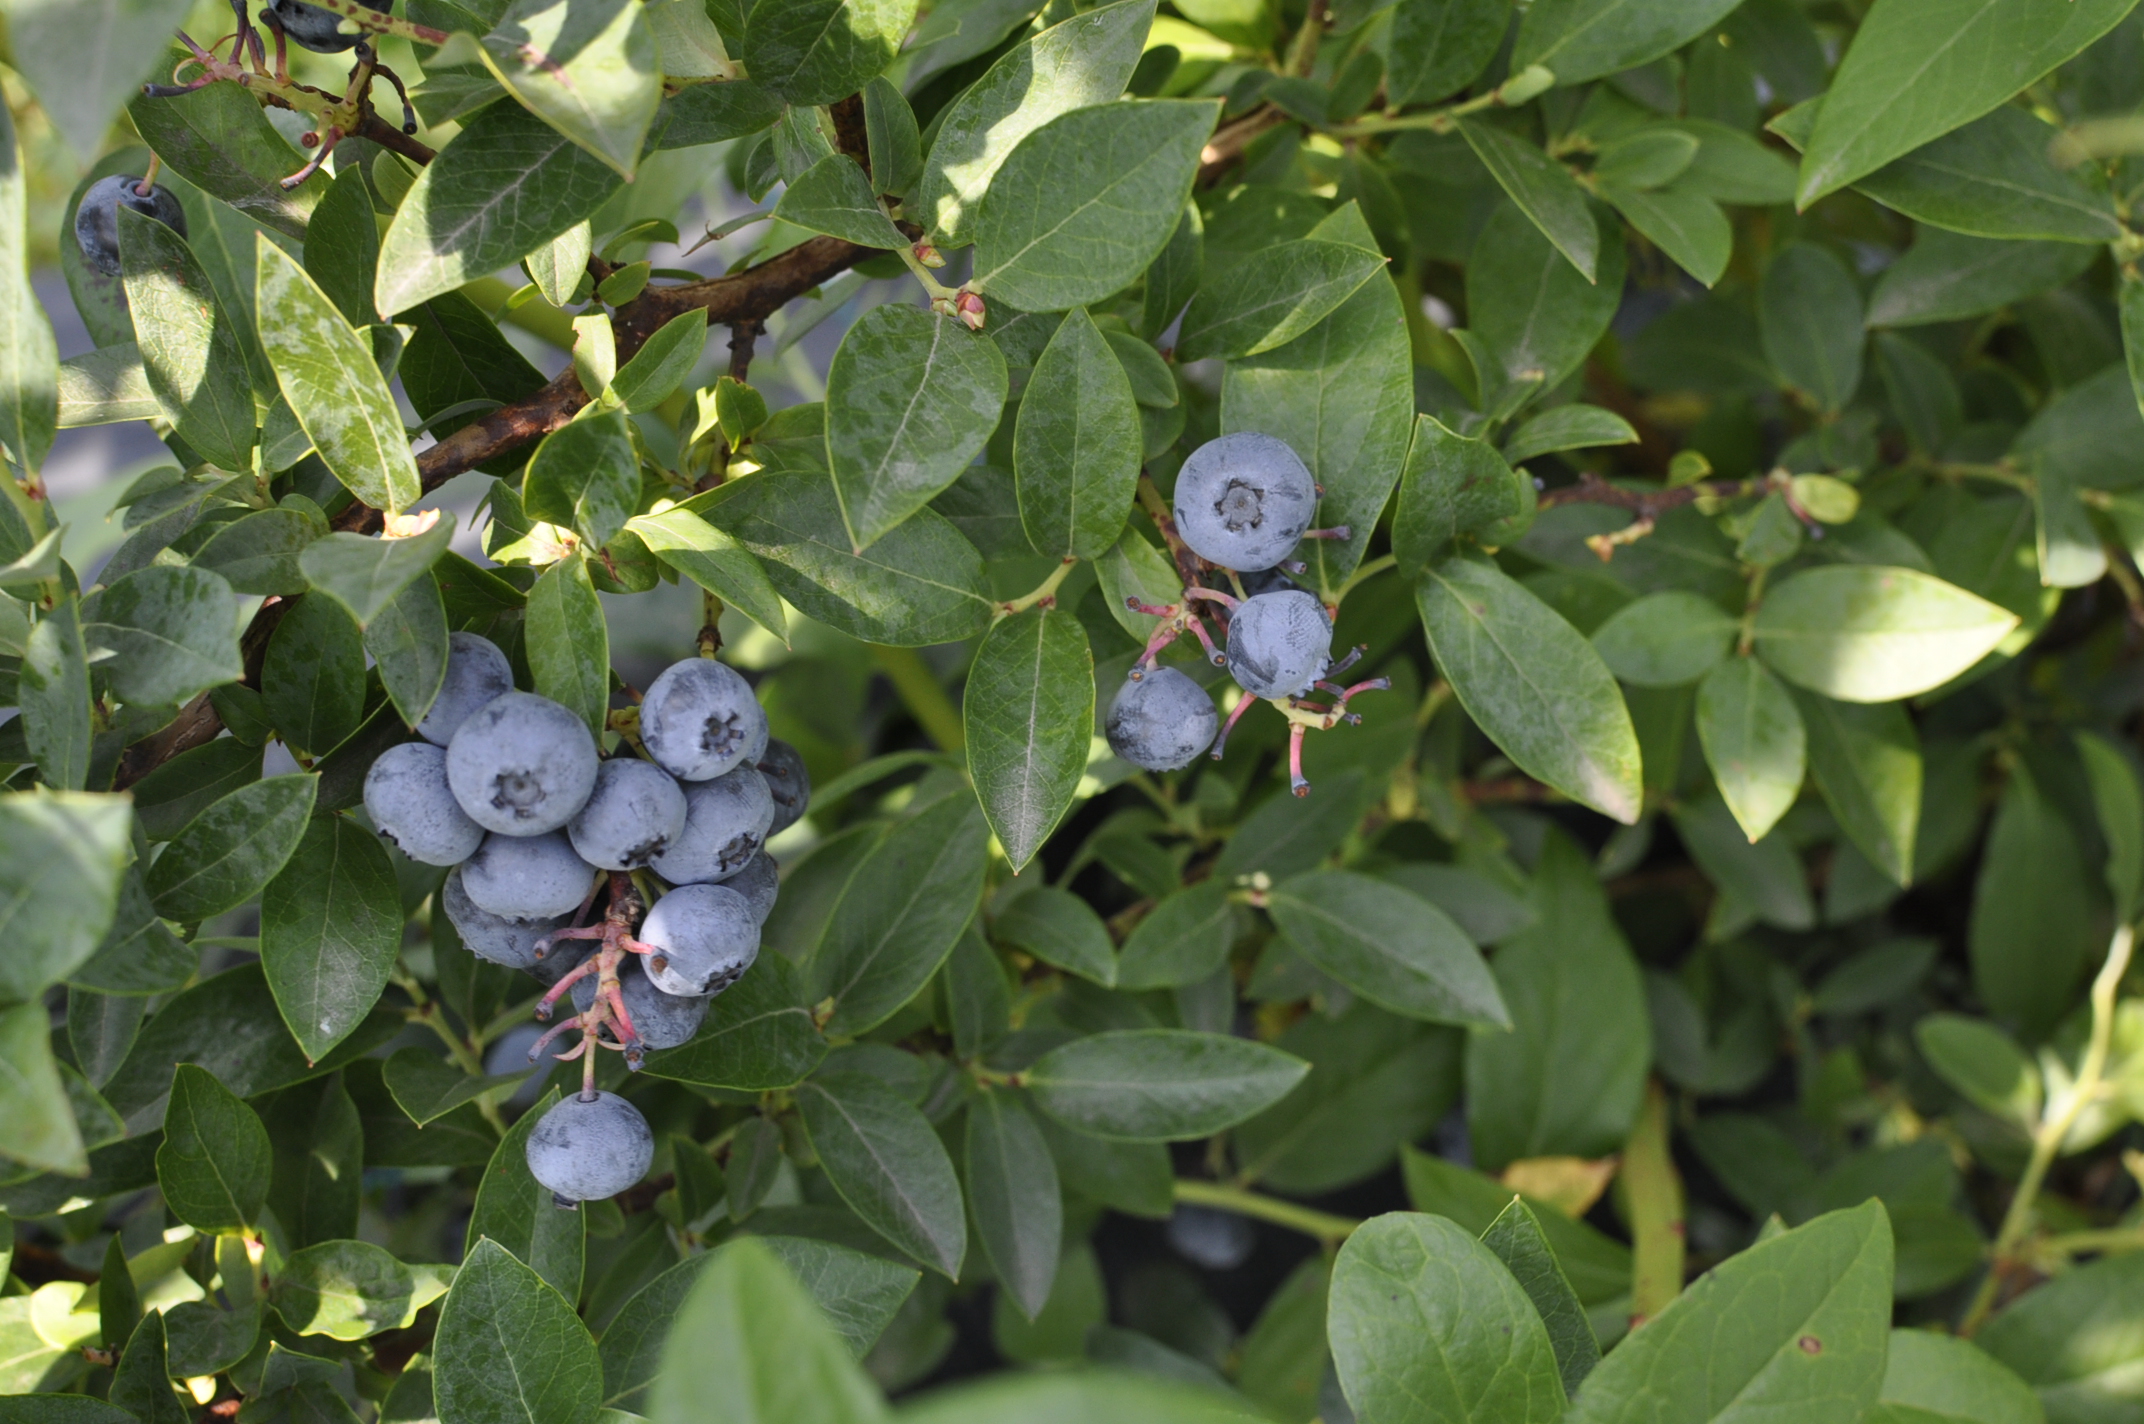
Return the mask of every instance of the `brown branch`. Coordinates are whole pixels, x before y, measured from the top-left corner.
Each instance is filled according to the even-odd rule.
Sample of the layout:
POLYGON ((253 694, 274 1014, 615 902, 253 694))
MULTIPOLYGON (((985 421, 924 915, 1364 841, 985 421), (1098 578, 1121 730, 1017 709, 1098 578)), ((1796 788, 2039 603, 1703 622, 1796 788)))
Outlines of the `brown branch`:
POLYGON ((1609 483, 1594 473, 1584 472, 1577 484, 1549 490, 1539 496, 1539 508, 1544 510, 1566 504, 1586 503, 1607 505, 1631 511, 1642 522, 1651 522, 1666 512, 1706 497, 1729 498, 1749 492, 1749 481, 1702 481, 1673 488, 1657 490, 1630 490, 1609 483))
POLYGON ((864 170, 867 176, 871 176, 867 126, 862 96, 857 92, 833 105, 829 111, 834 125, 836 150, 854 159, 864 170))
POLYGON ((1286 121, 1288 116, 1275 105, 1262 103, 1241 118, 1220 126, 1202 151, 1195 185, 1201 188, 1211 187, 1228 169, 1238 162, 1249 143, 1263 132, 1286 121))
POLYGON ((433 149, 384 120, 371 110, 368 104, 363 120, 352 136, 371 142, 400 154, 421 165, 430 163, 436 155, 433 149))

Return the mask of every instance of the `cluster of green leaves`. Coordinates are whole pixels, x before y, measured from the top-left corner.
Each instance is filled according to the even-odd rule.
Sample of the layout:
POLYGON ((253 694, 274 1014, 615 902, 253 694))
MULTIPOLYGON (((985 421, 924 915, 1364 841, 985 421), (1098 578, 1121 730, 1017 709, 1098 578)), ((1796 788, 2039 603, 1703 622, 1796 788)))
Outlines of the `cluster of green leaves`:
MULTIPOLYGON (((0 143, 0 673, 18 710, 0 740, 0 1421, 179 1424, 191 1398, 352 1424, 879 1419, 977 1325, 1013 1372, 893 1409, 913 1420, 1778 1420, 2099 1424, 2144 1413, 2144 1218, 2124 1155, 2144 1114, 2144 1005, 2126 974, 2144 879, 2134 640, 2144 609, 2144 303, 2137 0, 1312 0, 407 0, 384 49, 415 83, 429 162, 350 140, 312 176, 256 96, 326 102, 269 76, 150 99, 183 0, 9 0, 10 63, 96 178, 158 166, 188 232, 121 213, 118 277, 60 250, 93 351, 61 362, 27 278, 31 176, 9 129, 0 143), (559 1087, 502 1055, 535 992, 467 951, 438 905, 441 872, 405 861, 363 823, 362 777, 438 696, 450 631, 476 630, 616 747, 610 623, 673 589, 700 603, 819 782, 758 961, 687 1045, 600 1072, 656 1129, 655 1175, 620 1201, 559 1213, 525 1168, 526 1134, 559 1087), (1253 708, 1220 763, 1156 779, 1109 755, 1098 720, 1181 583, 1165 505, 1190 450, 1239 430, 1285 439, 1320 481, 1322 527, 1296 573, 1389 688, 1304 749, 1311 796, 1286 795, 1285 722, 1253 708), (1255 1217, 1319 1243, 1241 1333, 1196 1272, 1165 1258, 1105 1280, 1092 1237, 1111 1213, 1203 1229, 1183 1204, 1255 1217), (35 478, 59 428, 146 419, 173 454, 120 497, 125 541, 84 583, 35 478), (660 174, 718 167, 764 211, 732 281, 652 265, 684 221, 660 174), (815 401, 709 369, 709 321, 764 322, 781 350, 858 296, 815 401), (427 489, 478 468, 482 561, 458 553, 427 489), (499 323, 549 335, 568 371, 550 383, 499 323), (1345 1187, 1395 1211, 1358 1223, 1302 1204, 1345 1187)), ((1228 679, 1179 647, 1167 658, 1218 693, 1228 679)))

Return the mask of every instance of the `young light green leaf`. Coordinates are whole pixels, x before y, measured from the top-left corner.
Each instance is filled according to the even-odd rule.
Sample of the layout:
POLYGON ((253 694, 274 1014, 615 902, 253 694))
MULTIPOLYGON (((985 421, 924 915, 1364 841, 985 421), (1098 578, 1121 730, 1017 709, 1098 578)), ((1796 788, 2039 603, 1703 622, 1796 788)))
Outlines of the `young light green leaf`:
POLYGON ((34 1170, 86 1176, 90 1168, 85 1146, 52 1050, 50 1011, 33 1000, 0 1011, 0 1112, 4 1112, 11 1129, 0 1147, 0 1156, 34 1170))
POLYGON ((707 327, 705 310, 697 307, 671 319, 658 329, 612 377, 611 392, 634 414, 652 411, 670 398, 685 381, 704 353, 707 327))
MULTIPOLYGON (((1027 312, 1058 311, 1101 300, 1130 283, 1160 254, 1179 225, 1179 216, 1219 109, 1209 100, 1137 100, 1079 109, 1055 118, 1023 139, 992 180, 973 227, 976 252, 971 288, 1027 312)), ((1125 5, 1144 5, 1147 0, 1124 0, 1125 5)))
POLYGON ((368 628, 447 551, 454 531, 453 515, 444 515, 421 533, 403 538, 371 537, 339 532, 307 544, 298 556, 298 566, 311 586, 342 607, 360 628, 368 628))
POLYGON ((1272 889, 1267 908, 1288 943, 1316 966, 1376 1004, 1396 1013, 1426 1021, 1506 1029, 1512 1021, 1482 954, 1441 909, 1397 886, 1347 871, 1320 870, 1293 877, 1272 889))
POLYGON ((809 231, 824 233, 858 245, 878 249, 893 249, 907 246, 907 241, 895 226, 873 191, 873 183, 856 160, 844 154, 833 154, 821 159, 786 188, 774 211, 775 219, 809 231))
POLYGON ((457 1273, 442 1310, 433 1348, 436 1360, 433 1378, 439 1418, 470 1424, 595 1424, 603 1377, 593 1341, 566 1299, 498 1242, 477 1239, 457 1273))
MULTIPOLYGON (((408 437, 367 338, 350 327, 325 294, 292 258, 261 234, 256 240, 258 325, 261 341, 274 367, 283 396, 317 451, 340 482, 367 505, 397 514, 422 495, 421 480, 408 447, 408 437)), ((383 278, 391 269, 387 260, 381 261, 383 278)))
POLYGON ((162 853, 150 869, 145 882, 160 916, 183 923, 195 923, 240 905, 258 895, 292 857, 307 827, 317 791, 317 776, 295 773, 267 778, 227 794, 199 814, 162 853))
POLYGON ((1701 746, 1720 793, 1737 824, 1752 843, 1764 838, 1799 796, 1807 765, 1807 732, 1790 692, 1754 657, 1734 657, 1723 660, 1707 674, 1698 689, 1696 719, 1701 746))
POLYGON ((1459 129, 1478 158, 1522 212, 1589 283, 1596 282, 1600 234, 1584 193, 1568 170, 1528 142, 1497 127, 1460 120, 1459 129))
POLYGON ((1738 625, 1712 601, 1683 590, 1665 590, 1645 596, 1619 609, 1594 631, 1591 641, 1605 664, 1622 681, 1647 688, 1681 686, 1702 677, 1727 656, 1738 625))
POLYGON ((1635 823, 1642 799, 1640 753, 1628 712, 1613 678, 1589 643, 1563 618, 1485 559, 1465 555, 1425 568, 1415 594, 1433 655, 1461 704, 1497 745, 1523 770, 1619 821, 1635 823))
POLYGON ((1116 543, 1132 503, 1141 464, 1142 436, 1138 411, 1123 364, 1085 309, 1075 309, 1061 322, 1034 368, 1021 400, 1013 444, 1015 483, 1027 539, 1038 552, 1068 558, 1098 558, 1116 543))
POLYGON ((1492 1252, 1447 1218, 1409 1213, 1389 1213, 1367 1222, 1344 1242, 1334 1266, 1328 1330, 1340 1383, 1359 1418, 1399 1417, 1420 1410, 1420 1417, 1483 1424, 1549 1424, 1563 1414, 1565 1396, 1556 1353, 1533 1301, 1492 1252))
POLYGON ((994 623, 978 649, 962 700, 968 764, 981 805, 1016 872, 1032 859, 1071 803, 1085 768, 1094 715, 1094 672, 1086 631, 1074 615, 1039 605, 994 623))
POLYGON ((1756 1411, 1784 1417, 1856 1416, 1875 1401, 1883 1378, 1891 1311, 1892 1231, 1882 1203, 1872 1200, 1850 1210, 1835 1211, 1749 1248, 1703 1275, 1594 1369, 1566 1417, 1573 1424, 1700 1424, 1756 1411))
POLYGON ((1261 248, 1244 260, 1210 270, 1185 314, 1177 348, 1180 360, 1253 356, 1290 343, 1326 318, 1384 268, 1385 258, 1376 249, 1319 237, 1309 237, 1261 248))
POLYGON ((1065 19, 1015 45, 995 61, 983 78, 957 97, 941 115, 910 208, 929 224, 931 240, 944 247, 972 242, 978 213, 994 176, 1023 139, 1059 115, 1118 99, 1139 60, 1155 10, 1154 0, 1120 0, 1065 19))
POLYGON ((314 820, 281 871, 262 891, 260 945, 263 966, 282 1016, 310 1060, 319 1060, 356 1029, 377 1001, 401 947, 402 904, 392 864, 377 838, 343 817, 314 820))
POLYGON ((63 429, 156 418, 161 410, 147 379, 139 349, 131 342, 96 349, 58 363, 57 425, 63 429))
POLYGON ((481 42, 484 63, 519 103, 628 180, 633 178, 643 141, 663 94, 657 42, 643 6, 631 0, 516 0, 481 42))
POLYGON ((607 720, 610 679, 608 630, 601 602, 592 584, 585 555, 578 554, 553 564, 530 591, 526 617, 525 647, 538 693, 574 711, 599 738, 607 720))
POLYGON ((621 184, 617 171, 518 104, 494 104, 481 111, 421 174, 401 203, 382 243, 374 301, 383 318, 393 316, 499 270, 574 228, 590 216, 621 184))
POLYGON ((1779 249, 1765 273, 1758 298, 1764 354, 1782 381, 1802 391, 1827 411, 1841 410, 1852 397, 1861 380, 1863 307, 1855 278, 1828 249, 1798 241, 1779 249))
POLYGON ((148 706, 183 703, 206 688, 238 680, 244 673, 237 637, 238 603, 229 585, 217 575, 202 569, 159 565, 133 571, 83 601, 83 635, 92 654, 102 650, 114 655, 100 665, 112 692, 125 702, 148 706))
POLYGON ((640 493, 639 461, 624 411, 613 410, 572 422, 544 438, 529 462, 522 486, 523 507, 531 517, 575 530, 587 545, 596 548, 608 543, 632 515, 640 493))
POLYGON ((890 303, 870 310, 849 329, 834 357, 827 380, 826 439, 833 480, 852 551, 859 555, 919 510, 950 483, 977 454, 999 421, 1009 377, 995 343, 966 331, 958 321, 915 307, 890 303))
POLYGON ((293 1253, 272 1281, 268 1299, 288 1326, 299 1334, 351 1341, 409 1325, 419 1308, 440 1293, 427 1282, 422 1297, 418 1276, 391 1252, 365 1241, 340 1240, 320 1243, 293 1253))
POLYGON ((168 1107, 163 1118, 164 1138, 156 1153, 157 1176, 167 1207, 181 1220, 205 1232, 237 1230, 252 1225, 265 1203, 271 1177, 272 1152, 267 1133, 257 1114, 205 1069, 183 1062, 175 1070, 168 1107))
POLYGON ((1903 567, 1832 565, 1798 572, 1768 591, 1755 620, 1756 649, 1770 667, 1797 685, 1845 702, 1885 702, 1915 696, 1944 684, 1980 660, 2017 626, 2017 615, 1940 579, 1903 567))
POLYGON ((0 929, 10 950, 0 961, 0 999, 29 1003, 90 960, 113 924, 123 876, 132 857, 130 844, 131 808, 124 796, 65 792, 0 796, 0 929), (50 904, 66 904, 67 914, 49 913, 50 904))
POLYGON ((466 1261, 473 1262, 488 1243, 508 1252, 550 1288, 565 1298, 579 1298, 584 1270, 586 1211, 564 1212, 554 1205, 550 1191, 536 1182, 527 1165, 527 1140, 544 1114, 560 1099, 557 1088, 546 1092, 501 1138, 484 1170, 466 1233, 466 1261))
POLYGON ((752 6, 744 21, 738 54, 755 82, 796 106, 827 105, 857 91, 892 61, 915 16, 917 0, 793 0, 779 5, 752 6))
POLYGON ((1504 1264, 1533 1304, 1546 1329, 1566 1394, 1573 1394, 1601 1357, 1598 1342, 1583 1306, 1563 1270, 1535 1212, 1523 1200, 1515 1197, 1481 1237, 1482 1244, 1504 1264))
POLYGON ((967 1247, 966 1218, 960 1186, 947 1152, 923 1114, 874 1077, 852 1072, 817 1076, 796 1090, 796 1103, 811 1145, 835 1190, 865 1222, 908 1256, 950 1278, 957 1278, 967 1247))
POLYGON ((2130 12, 2132 0, 2027 0, 2023 3, 1997 3, 1993 0, 1881 0, 1862 21, 1830 87, 1804 154, 1796 203, 1801 208, 1998 106, 2097 39, 2130 12))
POLYGON ((1069 1128, 1101 1138, 1154 1142, 1204 1137, 1249 1118, 1286 1095, 1307 1072, 1309 1064, 1265 1045, 1220 1034, 1156 1029, 1099 1032, 1049 1051, 1024 1075, 1037 1107, 1069 1128))
POLYGON ((1031 1322, 1040 1315, 1054 1284, 1062 1249, 1063 1215, 1058 1177, 1046 1141, 1030 1112, 1017 1097, 1002 1091, 986 1091, 969 1101, 965 1139, 965 1181, 983 1247, 999 1280, 1031 1322))
POLYGON ((636 516, 627 522, 626 529, 641 539, 658 558, 758 623, 775 636, 787 642, 787 622, 780 599, 761 564, 732 537, 686 509, 674 508, 654 514, 636 516))
POLYGON ((2034 1391, 2017 1372, 1994 1359, 1975 1343, 1922 1328, 1892 1330, 1887 1365, 1877 1408, 1867 1417, 1875 1424, 2041 1424, 2048 1416, 2034 1391))
POLYGON ((2120 1252, 2071 1270, 2014 1300, 1981 1331, 1974 1342, 2033 1386, 2050 1420, 2087 1421, 2129 1408, 2136 1396, 2135 1378, 2139 1351, 2131 1331, 2105 1329, 2107 1322, 2133 1320, 2144 1293, 2144 1255, 2120 1252))
POLYGON ((1024 892, 992 922, 992 936, 1000 943, 1020 948, 1042 961, 1106 987, 1115 987, 1117 979, 1116 954, 1107 928, 1087 902, 1061 888, 1043 885, 1024 892))
POLYGON ((1866 858, 1900 887, 1911 883, 1917 830, 1923 799, 1922 759, 1918 733, 1904 708, 1895 704, 1857 705, 1797 692, 1794 697, 1808 732, 1810 770, 1835 819, 1866 858))

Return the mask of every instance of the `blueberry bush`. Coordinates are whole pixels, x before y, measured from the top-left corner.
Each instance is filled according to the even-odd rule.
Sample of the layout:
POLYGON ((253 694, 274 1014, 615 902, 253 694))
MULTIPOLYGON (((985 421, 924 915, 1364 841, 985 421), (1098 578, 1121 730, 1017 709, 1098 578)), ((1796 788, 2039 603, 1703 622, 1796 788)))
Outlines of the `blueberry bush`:
POLYGON ((0 1424, 998 1424, 1448 1424, 2137 1424, 2144 1411, 2144 985, 2131 963, 2144 863, 2144 10, 2116 0, 7 0, 0 167, 0 805, 0 1424), (93 557, 40 477, 61 429, 146 421, 170 456, 128 485, 93 557), (57 261, 89 347, 65 360, 29 272, 57 261))

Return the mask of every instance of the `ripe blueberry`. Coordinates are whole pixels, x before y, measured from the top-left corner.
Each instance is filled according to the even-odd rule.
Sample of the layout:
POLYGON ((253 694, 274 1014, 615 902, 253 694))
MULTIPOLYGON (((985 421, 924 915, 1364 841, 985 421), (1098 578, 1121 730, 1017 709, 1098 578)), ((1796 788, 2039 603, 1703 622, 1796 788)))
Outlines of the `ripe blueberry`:
POLYGON ((537 1182, 552 1192, 559 1205, 569 1207, 581 1201, 606 1199, 636 1184, 647 1172, 653 1160, 653 1135, 644 1117, 629 1101, 608 1092, 599 1092, 591 1099, 569 1096, 548 1110, 529 1135, 526 1148, 527 1165, 537 1182))
MULTIPOLYGON (((344 18, 332 12, 299 0, 273 0, 268 11, 291 42, 311 51, 321 53, 338 53, 348 50, 367 38, 363 33, 344 34, 339 30, 344 18)), ((391 10, 392 0, 360 0, 369 8, 383 12, 391 10)))
POLYGON ((765 779, 775 807, 775 816, 768 832, 770 836, 780 833, 801 818, 807 810, 811 793, 810 776, 802 758, 794 746, 779 739, 770 739, 758 765, 758 770, 765 779))
POLYGON ((462 721, 447 748, 447 771, 456 800, 477 824, 506 836, 535 836, 560 829, 580 810, 593 790, 599 764, 595 742, 585 722, 562 706, 531 693, 509 692, 489 702, 462 721))
POLYGON ((670 775, 651 763, 622 757, 601 763, 592 795, 567 826, 574 848, 584 860, 606 870, 633 870, 647 865, 671 845, 684 830, 687 813, 686 795, 670 775))
POLYGON ((760 929, 744 896, 721 885, 696 884, 677 887, 659 900, 643 921, 639 938, 656 949, 645 957, 646 973, 655 986, 670 994, 689 997, 717 994, 737 980, 757 958, 760 929))
POLYGON ((1213 742, 1218 723, 1217 711, 1207 692, 1183 672, 1167 666, 1155 668, 1138 681, 1127 681, 1116 695, 1108 711, 1105 730, 1110 748, 1121 758, 1148 771, 1171 771, 1187 766, 1213 742))
MULTIPOLYGON (((651 983, 635 957, 629 957, 619 968, 620 992, 629 1018, 643 1045, 651 1051, 675 1047, 691 1040, 704 1020, 710 1000, 705 997, 682 997, 666 993, 651 983)), ((578 1012, 586 1013, 593 1005, 598 982, 594 974, 578 979, 569 991, 578 1012)))
POLYGON ((555 832, 540 836, 488 835, 475 853, 460 868, 463 889, 474 904, 492 914, 519 919, 538 919, 570 915, 585 901, 591 882, 592 868, 576 854, 566 834, 555 832))
POLYGON ((1331 626, 1324 607, 1313 594, 1298 590, 1261 594, 1241 602, 1230 614, 1227 647, 1230 673, 1245 690, 1261 698, 1279 698, 1302 695, 1330 664, 1331 626))
POLYGON ((415 861, 434 866, 457 866, 477 849, 486 833, 457 805, 447 781, 444 750, 427 742, 419 741, 395 745, 375 759, 366 776, 363 793, 365 808, 380 836, 415 861))
POLYGON ((674 885, 723 881, 741 870, 763 845, 774 818, 774 804, 765 779, 752 766, 740 766, 713 780, 695 783, 686 788, 687 815, 683 830, 651 863, 657 873, 674 885))
POLYGON ((763 850, 751 858, 743 868, 721 883, 744 897, 755 921, 763 925, 775 904, 779 889, 779 867, 775 859, 763 850))
POLYGON ((1316 481, 1288 444, 1267 435, 1246 432, 1223 436, 1202 445, 1186 460, 1178 475, 1174 495, 1174 512, 1180 538, 1199 556, 1218 566, 1244 572, 1270 569, 1285 559, 1298 543, 1316 513, 1316 481))
POLYGON ((446 747, 464 720, 496 698, 513 690, 513 673, 506 655, 488 640, 473 632, 457 631, 449 634, 449 656, 442 686, 430 709, 415 727, 419 736, 440 747, 446 747))
POLYGON ((708 659, 695 658, 676 663, 659 675, 647 690, 640 708, 640 734, 651 757, 668 772, 683 781, 703 781, 717 777, 744 762, 757 760, 768 744, 766 718, 746 680, 727 665, 708 659))
MULTIPOLYGON (((478 957, 510 968, 533 971, 574 960, 574 956, 555 950, 540 960, 536 953, 536 941, 563 925, 563 917, 519 918, 494 914, 474 904, 464 887, 460 866, 449 872, 440 892, 442 908, 466 948, 478 957)), ((581 942, 567 941, 560 949, 572 948, 581 942)))
POLYGON ((140 190, 143 179, 129 175, 111 175, 97 181, 86 190, 77 209, 74 226, 77 244, 85 260, 98 271, 114 278, 122 273, 116 211, 120 204, 159 221, 183 237, 188 233, 185 216, 175 195, 159 185, 152 185, 145 196, 140 190))

